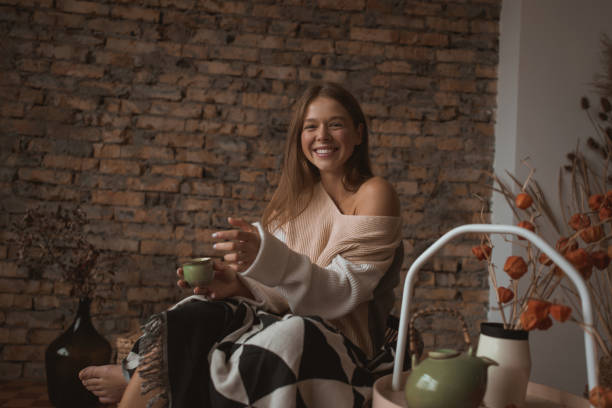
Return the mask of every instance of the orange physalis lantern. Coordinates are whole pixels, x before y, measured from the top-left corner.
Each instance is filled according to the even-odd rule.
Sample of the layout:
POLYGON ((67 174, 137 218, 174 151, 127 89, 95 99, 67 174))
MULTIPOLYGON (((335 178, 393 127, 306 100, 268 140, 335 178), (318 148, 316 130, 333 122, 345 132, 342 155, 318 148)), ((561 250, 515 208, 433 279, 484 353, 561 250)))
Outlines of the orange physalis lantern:
POLYGON ((547 316, 539 322, 537 328, 540 330, 548 330, 553 324, 553 322, 551 318, 547 316))
POLYGON ((612 217, 612 208, 606 207, 601 207, 599 210, 598 216, 601 221, 604 221, 612 217))
POLYGON ((589 401, 592 406, 599 408, 612 408, 612 389, 605 387, 601 386, 597 386, 592 389, 589 393, 589 401))
POLYGON ((577 213, 573 215, 572 216, 568 224, 576 231, 581 230, 590 226, 591 225, 590 218, 585 214, 577 213))
POLYGON ((526 311, 521 314, 520 319, 521 325, 523 329, 524 330, 529 331, 537 327, 537 326, 539 322, 537 316, 532 312, 526 311))
POLYGON ((516 280, 521 278, 527 271, 527 265, 522 257, 518 256, 511 256, 507 258, 504 266, 504 270, 511 278, 516 280))
POLYGON ((594 194, 589 197, 588 201, 588 205, 590 209, 594 211, 598 210, 601 206, 604 200, 604 196, 601 194, 594 194))
POLYGON ((610 263, 610 259, 607 253, 603 251, 599 250, 591 253, 590 255, 593 265, 600 270, 606 269, 610 263))
POLYGON ((504 287, 499 287, 497 288, 497 292, 499 300, 502 303, 507 303, 511 301, 514 297, 514 293, 511 289, 504 287))
POLYGON ((527 311, 534 313, 538 320, 538 322, 544 319, 549 314, 550 303, 546 301, 538 299, 529 299, 527 305, 527 311))
POLYGON ((517 195, 515 201, 516 206, 521 209, 525 209, 529 208, 532 204, 533 200, 529 194, 523 192, 517 195))
POLYGON ((539 257, 538 259, 540 263, 546 266, 550 266, 552 264, 552 260, 543 252, 542 252, 539 257))
POLYGON ((577 242, 573 241, 570 242, 568 238, 564 237, 561 237, 557 242, 555 246, 556 249, 564 255, 569 251, 572 251, 578 248, 578 246, 577 242))
POLYGON ((590 243, 598 241, 604 236, 604 232, 601 225, 595 225, 589 227, 585 229, 580 233, 580 237, 587 243, 590 243))
POLYGON ((570 307, 558 304, 552 304, 549 309, 549 314, 556 320, 560 322, 564 322, 570 317, 572 310, 570 307))
POLYGON ((482 245, 472 247, 472 252, 476 257, 479 260, 483 260, 491 257, 492 248, 487 245, 482 244, 482 245))
MULTIPOLYGON (((530 231, 535 232, 535 225, 528 221, 520 221, 518 225, 519 227, 524 228, 530 231)), ((519 236, 518 238, 521 240, 523 240, 525 239, 519 236)))

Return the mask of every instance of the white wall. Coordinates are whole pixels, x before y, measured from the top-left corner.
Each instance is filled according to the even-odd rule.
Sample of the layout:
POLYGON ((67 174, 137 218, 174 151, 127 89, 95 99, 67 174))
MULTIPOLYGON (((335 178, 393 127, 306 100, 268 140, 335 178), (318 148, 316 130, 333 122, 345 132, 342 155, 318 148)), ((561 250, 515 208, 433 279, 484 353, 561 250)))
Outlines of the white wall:
MULTIPOLYGON (((526 156, 536 169, 535 175, 550 203, 557 204, 557 182, 559 169, 565 162, 565 155, 574 148, 578 139, 586 143, 586 138, 593 135, 593 130, 580 106, 581 96, 591 96, 592 105, 599 100, 590 84, 596 74, 602 73, 600 37, 604 32, 612 38, 612 0, 503 0, 500 27, 500 51, 496 135, 495 172, 502 175, 506 169, 524 180, 529 170, 520 163, 526 156)), ((532 349, 532 381, 552 386, 580 395, 586 384, 586 366, 584 354, 583 333, 576 325, 556 324, 550 331, 530 333, 530 342, 532 349)), ((500 197, 493 197, 492 223, 513 223, 512 214, 500 197)), ((496 239, 495 263, 500 266, 512 251, 511 246, 496 239)), ((554 245, 555 236, 545 232, 544 236, 554 245)), ((490 319, 499 321, 497 312, 489 311, 490 319)))

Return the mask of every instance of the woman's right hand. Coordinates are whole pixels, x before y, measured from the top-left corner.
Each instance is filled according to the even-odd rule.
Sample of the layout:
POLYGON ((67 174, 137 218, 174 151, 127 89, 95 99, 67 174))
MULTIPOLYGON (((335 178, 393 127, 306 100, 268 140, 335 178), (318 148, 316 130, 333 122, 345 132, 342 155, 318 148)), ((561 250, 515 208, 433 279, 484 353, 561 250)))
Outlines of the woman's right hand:
MULTIPOLYGON (((208 285, 193 287, 193 294, 200 295, 214 299, 222 299, 235 296, 240 296, 248 298, 253 298, 250 291, 237 276, 236 270, 220 261, 213 260, 214 278, 208 285)), ((179 267, 176 272, 178 277, 177 285, 182 288, 187 289, 192 288, 184 279, 182 267, 179 267)))

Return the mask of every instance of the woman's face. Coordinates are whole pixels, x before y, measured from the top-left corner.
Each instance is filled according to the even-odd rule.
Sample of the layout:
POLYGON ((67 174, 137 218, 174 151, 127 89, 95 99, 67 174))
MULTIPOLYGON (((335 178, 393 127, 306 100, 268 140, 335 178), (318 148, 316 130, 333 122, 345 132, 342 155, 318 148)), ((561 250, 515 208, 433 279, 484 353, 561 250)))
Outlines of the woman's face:
POLYGON ((342 175, 345 164, 352 154, 355 147, 361 143, 362 124, 356 129, 348 112, 341 104, 334 99, 326 97, 317 97, 307 107, 301 134, 301 148, 308 161, 318 168, 322 176, 326 173, 342 175))

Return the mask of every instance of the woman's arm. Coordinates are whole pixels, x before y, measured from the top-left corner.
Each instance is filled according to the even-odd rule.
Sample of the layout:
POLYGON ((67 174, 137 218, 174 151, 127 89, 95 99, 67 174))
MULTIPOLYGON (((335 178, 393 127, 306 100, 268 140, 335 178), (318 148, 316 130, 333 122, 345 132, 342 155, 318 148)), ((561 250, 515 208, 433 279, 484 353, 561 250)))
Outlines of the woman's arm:
POLYGON ((363 184, 357 193, 356 208, 357 215, 372 216, 360 219, 360 229, 350 230, 341 242, 331 242, 327 245, 337 245, 348 248, 340 255, 336 255, 328 265, 322 267, 312 263, 308 257, 290 249, 280 240, 258 226, 261 239, 261 246, 258 254, 251 266, 242 273, 266 285, 277 288, 286 298, 293 312, 299 314, 314 314, 331 319, 346 315, 363 302, 370 300, 379 281, 391 264, 395 251, 401 240, 399 212, 399 201, 393 187, 383 179, 374 178, 363 184))

